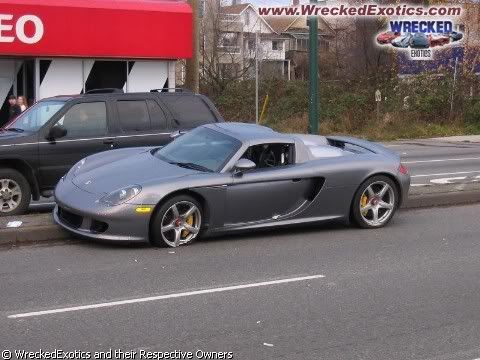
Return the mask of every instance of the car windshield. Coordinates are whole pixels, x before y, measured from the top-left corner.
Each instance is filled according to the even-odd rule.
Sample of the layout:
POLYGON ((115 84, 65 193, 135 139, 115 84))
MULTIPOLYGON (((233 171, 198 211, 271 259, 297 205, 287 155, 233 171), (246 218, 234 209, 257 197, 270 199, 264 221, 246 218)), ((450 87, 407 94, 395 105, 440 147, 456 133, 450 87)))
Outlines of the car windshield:
POLYGON ((224 134, 207 128, 200 127, 187 133, 179 137, 164 147, 154 153, 160 159, 176 165, 202 171, 218 172, 240 147, 241 145, 240 141, 224 134))
POLYGON ((47 122, 64 106, 65 102, 57 100, 53 101, 42 101, 37 103, 18 116, 16 119, 5 127, 5 130, 34 132, 38 130, 47 122))

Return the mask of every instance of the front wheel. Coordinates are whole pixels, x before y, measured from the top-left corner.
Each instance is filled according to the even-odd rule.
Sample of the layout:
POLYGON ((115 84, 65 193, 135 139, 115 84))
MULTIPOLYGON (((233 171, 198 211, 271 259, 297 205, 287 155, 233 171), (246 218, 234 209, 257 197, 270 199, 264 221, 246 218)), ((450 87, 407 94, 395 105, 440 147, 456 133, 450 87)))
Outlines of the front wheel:
POLYGON ((375 176, 368 179, 360 186, 355 195, 352 204, 352 217, 354 221, 359 227, 366 228, 379 228, 385 226, 392 218, 398 207, 399 201, 399 196, 396 184, 390 178, 383 176, 375 176))
POLYGON ((196 239, 200 232, 202 224, 202 209, 197 200, 187 195, 179 195, 168 200, 155 212, 151 225, 151 241, 154 245, 162 247, 176 247, 189 244, 196 239))
POLYGON ((31 196, 31 191, 29 183, 21 173, 13 169, 8 168, 6 169, 0 169, 0 216, 19 215, 26 213, 30 204, 31 196))

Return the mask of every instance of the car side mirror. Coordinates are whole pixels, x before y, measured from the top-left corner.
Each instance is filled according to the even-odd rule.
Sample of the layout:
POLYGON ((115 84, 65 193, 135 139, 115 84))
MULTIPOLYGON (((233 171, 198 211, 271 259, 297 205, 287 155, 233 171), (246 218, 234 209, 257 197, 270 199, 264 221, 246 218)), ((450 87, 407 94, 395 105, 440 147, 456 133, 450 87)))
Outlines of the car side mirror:
POLYGON ((58 125, 53 126, 50 130, 47 137, 48 139, 53 140, 61 138, 66 136, 67 134, 67 129, 62 125, 56 124, 58 125))
POLYGON ((248 159, 243 158, 238 160, 234 167, 234 174, 243 174, 243 172, 256 168, 256 164, 252 161, 248 159))

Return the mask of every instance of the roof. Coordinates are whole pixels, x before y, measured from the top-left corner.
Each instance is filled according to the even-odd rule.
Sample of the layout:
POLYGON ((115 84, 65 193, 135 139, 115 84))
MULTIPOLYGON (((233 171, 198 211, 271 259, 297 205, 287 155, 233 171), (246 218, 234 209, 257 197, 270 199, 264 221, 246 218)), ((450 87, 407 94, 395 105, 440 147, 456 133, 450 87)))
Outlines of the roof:
POLYGON ((237 15, 241 14, 246 8, 250 6, 250 4, 249 3, 246 3, 242 4, 235 4, 237 5, 224 6, 220 8, 220 12, 224 14, 228 14, 237 15))
POLYGON ((267 127, 250 123, 228 122, 224 122, 222 123, 217 123, 205 125, 204 126, 223 133, 241 141, 242 142, 252 141, 271 142, 275 142, 289 140, 292 142, 294 141, 293 137, 288 135, 279 133, 267 127))
POLYGON ((64 94, 43 98, 38 101, 52 101, 56 100, 61 101, 67 101, 72 99, 85 98, 103 98, 111 96, 117 97, 126 96, 130 97, 135 96, 149 96, 156 95, 164 97, 167 96, 175 97, 184 96, 203 96, 197 93, 189 92, 154 92, 144 91, 142 92, 115 92, 93 93, 69 94, 64 94))
POLYGON ((269 28, 275 33, 276 32, 267 21, 266 21, 264 17, 259 15, 256 8, 250 3, 244 3, 240 4, 221 7, 219 12, 225 15, 239 15, 243 13, 247 8, 251 8, 256 14, 259 19, 269 28))
MULTIPOLYGON (((287 134, 279 133, 267 127, 250 123, 227 122, 203 125, 203 126, 220 132, 224 134, 232 137, 242 142, 242 144, 250 146, 254 145, 272 143, 282 143, 295 144, 295 163, 301 163, 307 161, 312 157, 311 152, 306 147, 303 139, 305 135, 287 134)), ((316 142, 320 144, 325 144, 325 140, 318 139, 317 136, 316 142)), ((308 138, 311 142, 315 140, 308 138)))
POLYGON ((286 32, 290 26, 296 19, 296 17, 292 17, 272 16, 263 16, 264 20, 270 25, 275 32, 280 33, 286 32))
MULTIPOLYGON (((279 33, 283 33, 293 31, 300 29, 308 29, 307 20, 307 16, 275 16, 261 16, 272 28, 275 32, 279 33)), ((319 30, 323 22, 328 30, 333 30, 331 25, 323 16, 319 16, 320 21, 318 23, 319 30)))

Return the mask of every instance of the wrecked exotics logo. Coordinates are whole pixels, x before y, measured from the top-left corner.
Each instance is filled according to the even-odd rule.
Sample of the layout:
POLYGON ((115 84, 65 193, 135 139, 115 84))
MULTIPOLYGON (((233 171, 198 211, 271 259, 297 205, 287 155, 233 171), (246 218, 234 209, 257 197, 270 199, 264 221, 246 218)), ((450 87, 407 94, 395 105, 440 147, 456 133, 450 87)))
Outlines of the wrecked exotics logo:
POLYGON ((408 49, 410 59, 415 60, 429 60, 433 59, 433 48, 446 46, 463 39, 463 33, 454 28, 454 23, 449 20, 418 20, 410 21, 402 20, 400 21, 389 21, 390 31, 379 33, 376 39, 378 44, 383 45, 390 45, 399 49, 408 49))
POLYGON ((322 1, 317 4, 306 4, 290 6, 266 6, 257 8, 260 16, 267 16, 294 17, 298 16, 347 17, 374 18, 389 19, 389 30, 378 34, 376 38, 378 44, 383 46, 390 45, 399 49, 408 49, 411 59, 432 59, 433 55, 432 48, 446 46, 462 39, 463 33, 455 26, 454 19, 462 15, 463 10, 461 4, 453 5, 423 6, 404 4, 382 4, 370 3, 359 5, 341 3, 334 1, 322 1))

